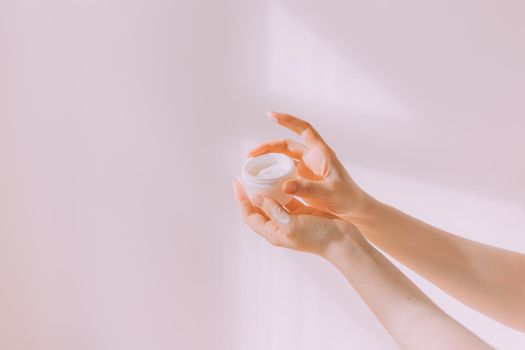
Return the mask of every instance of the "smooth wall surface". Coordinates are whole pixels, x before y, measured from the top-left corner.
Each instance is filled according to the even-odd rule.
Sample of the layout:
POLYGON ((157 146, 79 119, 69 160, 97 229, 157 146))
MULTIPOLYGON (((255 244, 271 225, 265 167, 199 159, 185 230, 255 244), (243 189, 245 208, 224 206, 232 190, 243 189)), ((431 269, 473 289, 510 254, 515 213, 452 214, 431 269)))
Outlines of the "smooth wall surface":
MULTIPOLYGON (((375 348, 396 349, 396 345, 337 271, 318 257, 272 248, 241 224, 230 188, 247 148, 265 139, 292 135, 272 124, 263 116, 266 110, 286 111, 309 119, 334 147, 358 182, 375 196, 437 226, 486 243, 525 252, 525 117, 525 44, 524 3, 517 1, 350 1, 270 0, 264 1, 72 0, 1 0, 0 5, 0 349, 247 349, 262 350, 375 348)), ((444 309, 498 349, 524 349, 525 335, 496 323, 457 302, 409 271, 410 276, 444 309)))

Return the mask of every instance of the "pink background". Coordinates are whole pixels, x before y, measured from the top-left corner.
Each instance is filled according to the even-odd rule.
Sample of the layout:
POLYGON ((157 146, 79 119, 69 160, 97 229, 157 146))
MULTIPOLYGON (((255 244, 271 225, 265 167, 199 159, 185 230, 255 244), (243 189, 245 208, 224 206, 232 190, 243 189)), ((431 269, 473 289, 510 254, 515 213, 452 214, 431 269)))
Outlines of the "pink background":
MULTIPOLYGON (((247 148, 267 138, 290 136, 266 120, 263 111, 271 109, 293 113, 310 120, 336 149, 357 181, 373 195, 433 224, 483 242, 525 252, 525 137, 525 40, 524 3, 519 1, 351 1, 271 0, 267 1, 73 0, 1 0, 0 5, 0 349, 247 349, 260 350, 378 348, 397 348, 352 289, 330 265, 313 256, 273 248, 241 224, 230 188, 247 148)), ((409 275, 447 311, 497 348, 525 349, 525 335, 496 323, 458 303, 418 277, 409 275)))

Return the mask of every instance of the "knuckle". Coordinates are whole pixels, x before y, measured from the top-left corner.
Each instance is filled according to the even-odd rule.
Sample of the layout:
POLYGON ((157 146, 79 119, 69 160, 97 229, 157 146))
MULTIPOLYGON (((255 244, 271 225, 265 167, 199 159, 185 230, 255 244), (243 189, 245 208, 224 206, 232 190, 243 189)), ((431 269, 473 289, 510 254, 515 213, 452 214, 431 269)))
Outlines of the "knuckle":
POLYGON ((315 192, 313 187, 311 183, 306 182, 302 184, 303 193, 308 194, 313 194, 315 192))
POLYGON ((306 129, 310 131, 315 131, 315 129, 311 123, 306 121, 304 123, 305 130, 306 129))

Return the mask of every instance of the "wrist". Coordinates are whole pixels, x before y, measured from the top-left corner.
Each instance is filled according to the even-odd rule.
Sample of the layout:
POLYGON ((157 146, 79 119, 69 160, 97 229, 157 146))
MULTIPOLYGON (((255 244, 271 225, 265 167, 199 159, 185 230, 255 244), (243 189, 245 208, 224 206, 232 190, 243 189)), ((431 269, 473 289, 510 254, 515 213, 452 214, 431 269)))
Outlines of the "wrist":
POLYGON ((362 222, 362 224, 369 222, 371 222, 374 218, 378 209, 381 204, 379 201, 367 193, 360 189, 359 189, 358 193, 349 197, 354 199, 355 205, 352 209, 345 212, 341 217, 345 220, 353 223, 359 226, 362 222))
POLYGON ((340 262, 349 258, 353 260, 357 260, 369 255, 371 252, 372 247, 355 226, 346 222, 339 224, 340 228, 338 238, 329 243, 321 255, 333 264, 337 266, 340 262))

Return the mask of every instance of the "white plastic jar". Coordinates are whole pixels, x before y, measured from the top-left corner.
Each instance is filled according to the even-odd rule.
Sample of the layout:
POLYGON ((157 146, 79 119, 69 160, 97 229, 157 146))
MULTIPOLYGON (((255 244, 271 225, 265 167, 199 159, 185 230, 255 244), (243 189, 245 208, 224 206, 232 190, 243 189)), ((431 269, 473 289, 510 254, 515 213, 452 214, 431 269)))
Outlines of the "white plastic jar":
POLYGON ((294 197, 282 191, 282 184, 286 181, 297 177, 296 167, 294 161, 286 155, 275 153, 270 153, 248 159, 242 167, 241 176, 241 180, 249 198, 253 198, 255 195, 260 194, 272 198, 284 206, 288 202, 294 197))

